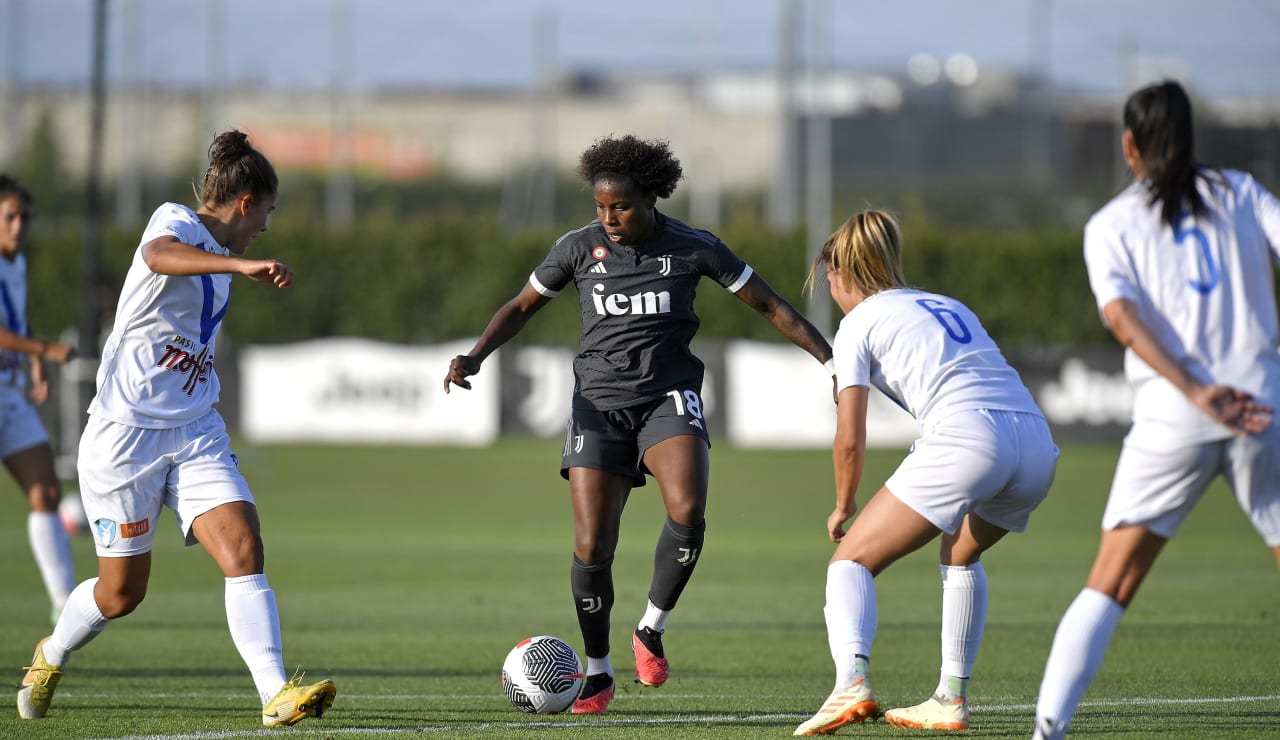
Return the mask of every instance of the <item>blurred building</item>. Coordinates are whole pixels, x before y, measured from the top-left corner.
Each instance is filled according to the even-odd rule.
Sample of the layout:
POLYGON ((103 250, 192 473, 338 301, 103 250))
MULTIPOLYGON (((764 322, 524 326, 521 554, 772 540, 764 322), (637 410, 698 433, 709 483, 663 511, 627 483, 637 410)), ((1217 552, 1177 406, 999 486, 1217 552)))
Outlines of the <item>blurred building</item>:
MULTIPOLYGON (((1047 88, 1040 80, 955 60, 914 60, 902 74, 839 70, 820 75, 802 71, 784 87, 774 70, 735 70, 701 76, 567 73, 534 90, 270 88, 251 84, 197 89, 116 84, 108 92, 103 173, 110 184, 194 171, 214 131, 235 127, 248 131, 281 170, 349 170, 358 176, 404 181, 445 173, 468 181, 502 183, 530 162, 543 162, 569 172, 583 149, 601 135, 628 133, 667 139, 684 162, 690 190, 714 199, 724 190, 765 190, 780 167, 803 167, 805 120, 817 114, 831 120, 830 174, 837 190, 953 191, 960 199, 957 212, 969 207, 960 196, 982 194, 982 207, 972 217, 997 223, 1020 220, 1018 198, 1030 191, 1060 195, 1061 217, 1072 221, 1120 182, 1124 171, 1118 148, 1120 97, 1091 97, 1047 88), (788 117, 796 135, 790 139, 778 136, 788 117), (1089 196, 1076 208, 1071 197, 1089 196)), ((1280 177, 1280 99, 1219 100, 1198 104, 1199 150, 1205 162, 1247 168, 1274 187, 1280 177)), ((0 167, 14 163, 43 115, 52 122, 69 177, 80 178, 87 158, 89 90, 76 87, 10 86, 4 92, 0 119, 10 123, 0 142, 0 167)))

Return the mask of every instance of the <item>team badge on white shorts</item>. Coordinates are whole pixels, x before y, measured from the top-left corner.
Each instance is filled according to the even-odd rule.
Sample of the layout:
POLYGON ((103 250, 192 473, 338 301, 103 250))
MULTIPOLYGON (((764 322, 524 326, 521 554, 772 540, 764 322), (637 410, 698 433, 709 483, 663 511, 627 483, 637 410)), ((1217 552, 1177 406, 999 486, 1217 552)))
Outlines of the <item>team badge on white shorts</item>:
POLYGON ((117 523, 108 519, 99 519, 94 522, 94 531, 97 539, 103 547, 108 547, 115 542, 118 537, 119 529, 117 523))

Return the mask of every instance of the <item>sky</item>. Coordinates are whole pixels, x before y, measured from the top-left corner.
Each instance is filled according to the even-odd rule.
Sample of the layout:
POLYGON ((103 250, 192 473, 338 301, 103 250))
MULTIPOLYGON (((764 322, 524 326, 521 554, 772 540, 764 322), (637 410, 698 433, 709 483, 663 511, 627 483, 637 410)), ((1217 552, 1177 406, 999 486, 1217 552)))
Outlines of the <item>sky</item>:
MULTIPOLYGON (((1280 96, 1280 3, 1269 0, 638 0, 623 4, 578 0, 109 0, 108 67, 110 79, 133 79, 156 84, 199 85, 209 80, 252 81, 280 87, 331 85, 415 87, 529 87, 537 77, 540 59, 554 58, 559 67, 612 72, 692 72, 696 70, 771 69, 778 54, 781 7, 792 1, 809 17, 830 19, 819 26, 803 21, 797 36, 802 40, 825 28, 836 69, 905 73, 908 58, 922 52, 940 59, 967 53, 983 67, 1046 72, 1058 87, 1118 95, 1157 76, 1174 76, 1205 97, 1280 96)), ((93 0, 0 0, 0 79, 83 84, 89 77, 93 0)))

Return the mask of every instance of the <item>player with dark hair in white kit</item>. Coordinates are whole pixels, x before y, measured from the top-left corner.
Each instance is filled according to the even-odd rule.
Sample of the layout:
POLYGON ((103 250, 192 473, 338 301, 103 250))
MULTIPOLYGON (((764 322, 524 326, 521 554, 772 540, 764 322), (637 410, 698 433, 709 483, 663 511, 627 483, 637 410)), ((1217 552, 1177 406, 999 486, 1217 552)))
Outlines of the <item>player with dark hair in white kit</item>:
POLYGON ((226 616, 232 640, 248 668, 261 700, 263 725, 291 725, 309 716, 319 717, 332 703, 337 690, 330 680, 304 685, 299 674, 286 681, 276 598, 264 575, 264 552, 256 503, 238 466, 224 422, 213 406, 221 391, 215 368, 217 336, 229 304, 233 274, 285 289, 294 281, 291 268, 275 259, 250 260, 242 256, 258 233, 266 231, 279 194, 274 167, 240 131, 227 131, 212 141, 197 210, 169 202, 157 208, 144 232, 123 285, 113 328, 105 345, 77 461, 82 497, 96 540, 99 574, 75 587, 51 635, 39 641, 16 698, 20 717, 43 719, 71 654, 91 642, 109 623, 133 612, 147 595, 156 525, 165 506, 173 510, 186 545, 201 544, 224 575, 226 616))
POLYGON ((1280 430, 1272 422, 1272 411, 1280 400, 1280 326, 1277 319, 1274 270, 1280 263, 1280 202, 1245 172, 1204 168, 1194 160, 1191 102, 1180 84, 1168 81, 1136 90, 1125 103, 1121 146, 1135 180, 1088 221, 1084 235, 1084 256, 1097 306, 1112 335, 1125 347, 1125 373, 1134 390, 1133 425, 1124 440, 1103 517, 1101 543, 1086 584, 1062 617, 1047 661, 1036 708, 1035 738, 1048 739, 1065 735, 1084 692, 1100 668, 1114 630, 1163 547, 1219 475, 1227 481, 1246 515, 1280 564, 1280 430))
POLYGON ((0 458, 29 502, 28 533, 30 545, 49 598, 54 622, 76 583, 69 539, 58 514, 61 492, 48 435, 31 401, 42 404, 49 396, 43 361, 66 363, 76 354, 71 344, 44 341, 31 335, 27 313, 27 264, 24 251, 34 216, 34 197, 18 180, 0 173, 0 317, 4 318, 0 328, 0 458), (23 364, 29 359, 31 381, 29 402, 23 364))
POLYGON ((831 348, 820 332, 714 235, 688 226, 656 209, 656 200, 670 196, 683 172, 666 143, 629 136, 601 138, 582 154, 578 173, 593 189, 597 219, 561 237, 518 295, 497 310, 471 352, 452 359, 443 385, 467 388, 485 358, 518 333, 533 314, 572 283, 576 284, 583 325, 579 352, 574 362, 575 388, 560 472, 570 483, 575 527, 571 587, 587 657, 587 677, 573 713, 604 713, 615 692, 608 634, 614 597, 612 566, 623 510, 632 488, 645 485, 646 473, 656 478, 668 516, 658 538, 648 606, 631 638, 637 679, 647 686, 660 686, 670 673, 661 639, 666 623, 702 554, 709 475, 709 439, 702 411, 703 364, 689 349, 700 322, 694 311, 694 293, 703 276, 711 278, 764 316, 782 335, 821 362, 829 361, 831 348))

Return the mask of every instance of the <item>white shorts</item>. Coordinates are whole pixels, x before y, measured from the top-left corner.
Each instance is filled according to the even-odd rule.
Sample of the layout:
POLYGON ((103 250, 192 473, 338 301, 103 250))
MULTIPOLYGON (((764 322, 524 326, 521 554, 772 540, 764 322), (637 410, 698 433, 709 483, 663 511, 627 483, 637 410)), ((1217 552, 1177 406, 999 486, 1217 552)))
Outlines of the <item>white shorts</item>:
POLYGON ((1044 418, 1034 414, 1006 411, 977 410, 954 413, 925 432, 912 446, 911 452, 885 484, 893 495, 943 531, 953 535, 969 512, 1002 529, 1019 533, 1026 530, 1031 513, 1047 495, 1055 474, 1059 451, 1044 418))
POLYGON ((43 424, 34 406, 26 398, 22 389, 11 386, 2 386, 0 390, 0 459, 4 459, 14 454, 49 442, 48 436, 43 424))
POLYGON ((81 498, 94 534, 97 554, 102 557, 125 557, 151 551, 157 522, 164 505, 172 509, 187 545, 197 544, 190 527, 198 516, 225 503, 240 501, 255 503, 230 446, 224 422, 216 410, 185 426, 169 429, 142 429, 90 416, 80 442, 78 468, 81 498))
POLYGON ((1265 433, 1176 447, 1144 444, 1145 435, 1136 427, 1126 436, 1117 465, 1102 524, 1104 530, 1130 525, 1140 525, 1167 539, 1172 538, 1215 478, 1221 474, 1234 492, 1240 506, 1268 547, 1280 546, 1280 427, 1273 424, 1265 433))

